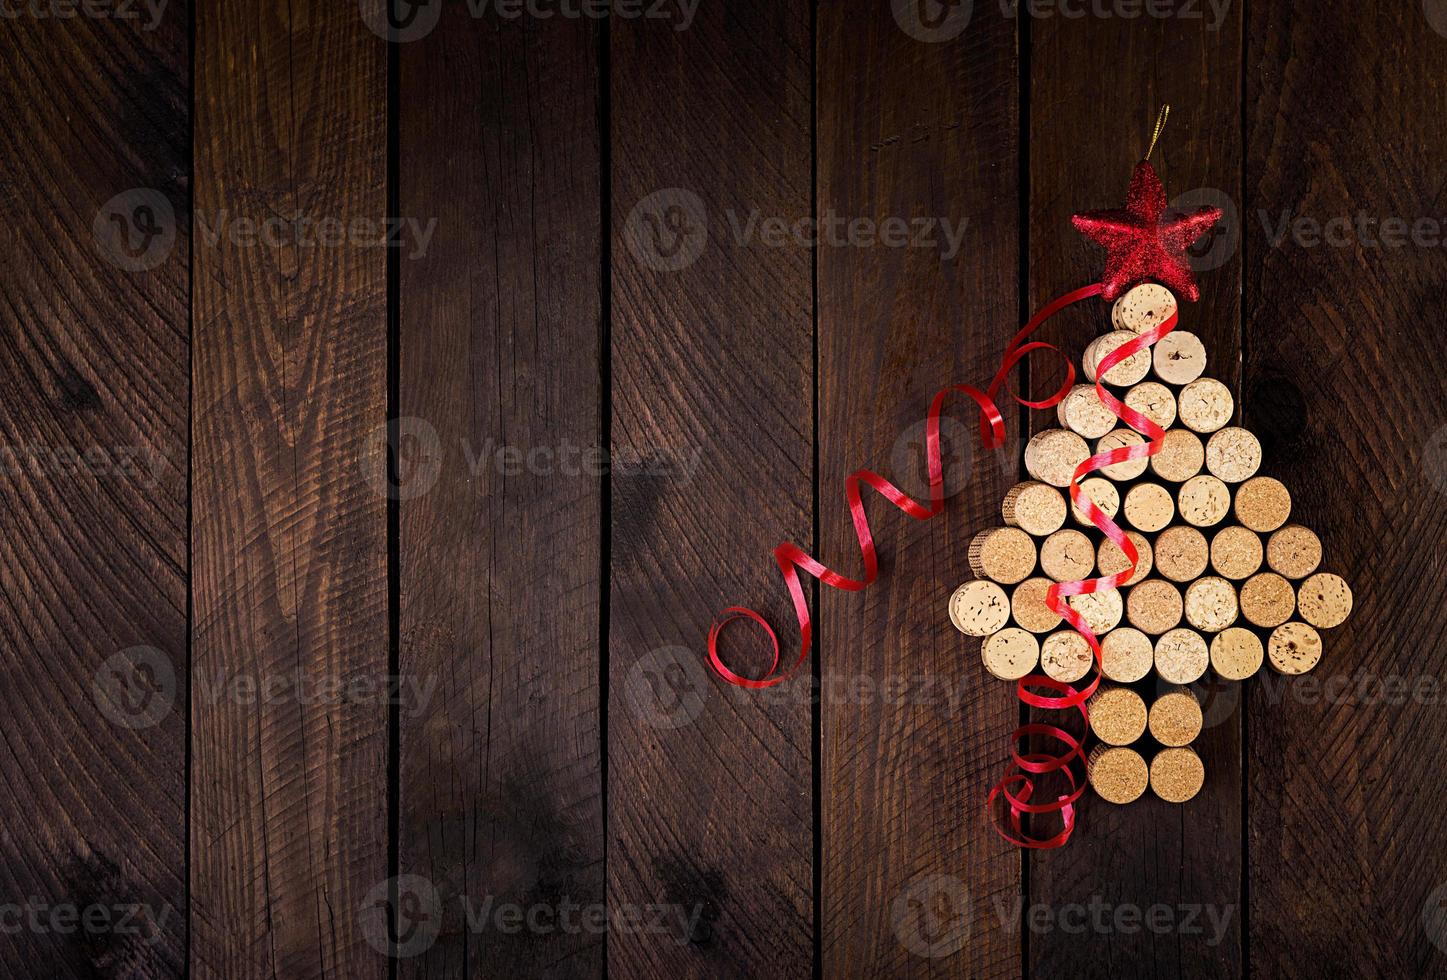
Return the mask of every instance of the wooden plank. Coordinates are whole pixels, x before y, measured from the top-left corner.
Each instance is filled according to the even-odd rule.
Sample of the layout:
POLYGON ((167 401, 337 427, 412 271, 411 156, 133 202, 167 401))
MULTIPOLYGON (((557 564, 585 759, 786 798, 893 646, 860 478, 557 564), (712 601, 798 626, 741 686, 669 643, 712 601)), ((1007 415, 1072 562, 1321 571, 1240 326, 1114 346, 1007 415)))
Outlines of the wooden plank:
MULTIPOLYGON (((1072 230, 1068 218, 1076 210, 1122 206, 1133 166, 1145 155, 1158 107, 1170 103, 1172 116, 1152 158, 1174 204, 1184 207, 1207 203, 1235 210, 1241 179, 1240 105, 1241 31, 1239 10, 1218 14, 1211 5, 1176 6, 1168 18, 1043 18, 1030 22, 1030 293, 1032 310, 1101 274, 1105 253, 1072 230), (1110 77, 1086 84, 1081 72, 1104 68, 1110 77)), ((1196 687, 1212 706, 1209 725, 1196 745, 1208 773, 1203 793, 1184 806, 1169 805, 1151 795, 1122 808, 1091 796, 1083 803, 1078 833, 1064 850, 1031 855, 1027 909, 1043 905, 1039 928, 1022 923, 1032 975, 1143 976, 1236 976, 1242 974, 1241 715, 1238 689, 1216 691, 1204 683, 1196 687), (1078 934, 1069 931, 1075 906, 1085 907, 1088 927, 1078 934), (1131 928, 1155 906, 1166 906, 1155 927, 1131 928)), ((1221 239, 1200 245, 1197 276, 1202 295, 1198 304, 1184 304, 1179 328, 1198 334, 1208 349, 1208 373, 1239 392, 1241 256, 1229 239, 1240 223, 1227 218, 1221 239)), ((1084 345, 1109 326, 1109 307, 1101 302, 1086 314, 1065 316, 1041 333, 1080 362, 1084 345)), ((1053 367, 1032 379, 1037 396, 1059 383, 1053 367)), ((1031 422, 1036 430, 1057 425, 1055 418, 1036 412, 1031 422)), ((1140 690, 1153 698, 1158 686, 1150 680, 1140 690)), ((1061 719, 1058 713, 1044 713, 1036 720, 1061 719)))
POLYGON ((0 99, 6 107, 7 152, 0 159, 0 376, 7 392, 0 402, 0 535, 0 699, 7 713, 0 739, 0 899, 7 907, 0 971, 11 976, 180 975, 185 959, 186 518, 189 244, 188 113, 190 56, 186 6, 178 2, 156 17, 137 9, 138 19, 37 17, 37 8, 16 7, 6 16, 0 99))
POLYGON ((386 372, 386 249, 377 244, 386 207, 386 50, 351 6, 310 7, 268 2, 207 4, 196 17, 195 204, 198 224, 194 293, 193 652, 192 924, 191 971, 195 976, 383 977, 389 970, 373 917, 360 913, 387 877, 387 615, 386 496, 376 485, 385 454, 386 372), (250 684, 267 693, 248 699, 250 684))
MULTIPOLYGON (((861 2, 820 6, 818 29, 818 209, 822 221, 863 219, 860 232, 898 220, 911 222, 903 247, 840 233, 819 247, 820 512, 824 556, 857 575, 858 547, 840 489, 846 474, 864 464, 897 478, 912 493, 927 497, 922 424, 933 392, 952 382, 987 383, 1018 324, 1018 73, 1014 22, 982 8, 968 25, 925 19, 926 6, 861 2)), ((1012 688, 983 674, 976 644, 966 643, 946 618, 945 599, 969 574, 963 542, 973 530, 1000 522, 999 505, 1018 472, 1013 453, 986 453, 977 444, 975 412, 964 398, 945 430, 950 501, 944 516, 916 523, 868 493, 884 574, 862 595, 821 590, 823 937, 824 976, 1020 976, 1019 945, 994 912, 1020 895, 1020 858, 988 827, 982 801, 1008 762, 1006 734, 1018 723, 1012 688)))
POLYGON ((405 471, 400 474, 401 674, 423 695, 416 707, 401 707, 399 871, 435 894, 443 912, 435 944, 402 963, 403 976, 601 976, 605 940, 587 918, 604 903, 600 695, 601 522, 600 311, 601 239, 598 28, 591 20, 473 18, 461 4, 446 9, 436 29, 400 50, 401 214, 436 227, 426 252, 401 257, 400 424, 405 471), (507 918, 511 907, 538 911, 520 931, 507 918))
MULTIPOLYGON (((809 250, 767 239, 751 218, 795 220, 810 215, 810 5, 799 0, 698 4, 693 22, 615 18, 611 31, 612 197, 612 447, 618 466, 612 478, 612 569, 609 650, 608 898, 614 914, 637 914, 659 904, 672 921, 663 929, 618 929, 609 934, 609 973, 626 977, 808 976, 812 968, 812 806, 808 680, 773 694, 730 690, 704 667, 704 637, 715 611, 735 601, 758 606, 795 642, 785 595, 769 551, 786 538, 812 547, 812 306, 809 250)), ((740 626, 724 642, 742 670, 763 639, 740 626)))
POLYGON ((1417 976, 1440 974, 1447 949, 1447 861, 1440 830, 1447 783, 1442 764, 1447 725, 1441 703, 1447 653, 1441 641, 1447 619, 1439 597, 1447 583, 1441 545, 1447 533, 1447 442, 1441 332, 1434 313, 1447 266, 1442 244, 1442 170, 1447 124, 1439 111, 1447 89, 1440 67, 1447 48, 1447 18, 1441 3, 1383 8, 1367 19, 1336 8, 1302 11, 1251 4, 1249 46, 1259 66, 1248 80, 1248 181, 1246 419, 1264 438, 1268 468, 1293 491, 1295 519, 1317 530, 1326 549, 1323 567, 1345 576, 1355 593, 1355 611, 1344 626, 1324 633, 1325 650, 1313 676, 1253 689, 1249 703, 1250 966, 1257 975, 1316 976, 1325 962, 1340 975, 1417 976), (1354 87, 1339 80, 1366 74, 1372 84, 1354 87))

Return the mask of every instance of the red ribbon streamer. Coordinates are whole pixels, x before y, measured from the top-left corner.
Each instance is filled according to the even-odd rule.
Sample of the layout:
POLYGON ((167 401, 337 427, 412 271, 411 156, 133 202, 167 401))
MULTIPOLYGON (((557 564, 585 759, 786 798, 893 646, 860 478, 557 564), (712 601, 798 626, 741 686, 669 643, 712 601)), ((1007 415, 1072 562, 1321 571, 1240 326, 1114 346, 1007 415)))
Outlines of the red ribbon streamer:
MULTIPOLYGON (((980 409, 982 442, 987 449, 1002 447, 1006 434, 1003 417, 994 401, 1012 368, 1035 349, 1053 351, 1065 361, 1066 380, 1058 390, 1044 400, 1032 401, 1012 393, 1013 400, 1029 408, 1047 409, 1060 403, 1075 383, 1075 370, 1068 357, 1054 345, 1026 339, 1043 323, 1068 306, 1102 293, 1104 287, 1097 283, 1066 294, 1041 309, 1008 344, 998 370, 986 392, 965 384, 949 385, 934 396, 927 417, 926 452, 930 486, 930 505, 920 504, 878 474, 866 469, 848 475, 844 490, 864 566, 864 576, 855 580, 828 568, 792 543, 780 544, 773 552, 792 600, 801 635, 800 655, 787 670, 779 674, 780 646, 776 632, 758 612, 742 606, 728 606, 712 624, 708 637, 708 654, 711 667, 730 684, 751 689, 769 688, 790 678, 808 658, 813 628, 799 569, 832 588, 858 592, 877 579, 878 559, 860 488, 865 483, 912 519, 927 520, 942 512, 944 504, 942 456, 939 441, 940 417, 946 398, 955 392, 969 396, 980 409), (717 649, 722 629, 737 619, 750 619, 764 628, 774 648, 769 671, 757 679, 740 676, 725 665, 717 649)), ((985 804, 992 814, 995 798, 1003 795, 1010 807, 1012 835, 992 815, 991 823, 1004 839, 1020 847, 1045 850, 1066 844, 1075 827, 1074 805, 1089 784, 1087 775, 1077 779, 1070 765, 1078 757, 1085 772, 1083 741, 1054 726, 1032 722, 1011 733, 1011 758, 1017 771, 1008 772, 990 791, 985 804), (1030 804, 1036 786, 1030 776, 1058 772, 1063 772, 1072 789, 1052 802, 1030 804), (1062 814, 1063 829, 1053 837, 1040 839, 1026 835, 1021 828, 1022 814, 1062 814), (1019 753, 1024 738, 1032 735, 1051 737, 1068 747, 1063 755, 1019 753)), ((1053 584, 1047 592, 1046 604, 1086 639, 1096 659, 1096 675, 1081 691, 1042 674, 1020 679, 1016 695, 1028 706, 1058 711, 1079 710, 1088 732, 1087 701, 1100 685, 1102 656, 1099 642, 1081 615, 1066 603, 1067 597, 1118 588, 1134 574, 1140 556, 1130 539, 1078 486, 1084 475, 1106 466, 1156 454, 1165 431, 1109 393, 1097 379, 1097 394, 1113 414, 1150 438, 1148 442, 1093 455, 1076 468, 1069 489, 1076 506, 1123 551, 1131 563, 1125 571, 1100 578, 1053 584), (1036 693, 1031 687, 1046 688, 1063 696, 1055 697, 1036 693)), ((1160 326, 1122 345, 1102 360, 1096 376, 1102 380, 1112 367, 1139 351, 1148 349, 1176 327, 1175 313, 1160 326)))

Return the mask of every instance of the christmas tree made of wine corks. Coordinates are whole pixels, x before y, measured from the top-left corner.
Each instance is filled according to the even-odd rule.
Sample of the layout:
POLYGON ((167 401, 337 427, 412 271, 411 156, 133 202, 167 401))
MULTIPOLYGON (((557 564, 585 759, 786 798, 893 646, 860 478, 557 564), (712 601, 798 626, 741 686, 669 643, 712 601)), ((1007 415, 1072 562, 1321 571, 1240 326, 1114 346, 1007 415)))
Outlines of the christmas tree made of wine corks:
MULTIPOLYGON (((1184 804, 1201 790, 1206 770, 1191 745, 1203 727, 1202 705, 1190 686, 1209 671, 1226 682, 1245 681, 1266 665, 1288 676, 1311 671, 1322 656, 1322 631, 1343 623, 1352 608, 1351 590, 1340 576, 1320 570, 1324 550, 1316 534, 1291 520, 1292 497, 1282 482, 1261 474, 1262 446, 1252 432, 1230 424, 1236 410, 1230 388, 1206 375, 1206 351, 1198 336, 1179 328, 1115 365, 1103 379, 1124 402, 1166 431, 1161 450, 1152 457, 1110 465, 1080 483, 1087 496, 1125 531, 1140 553, 1138 567, 1123 587, 1067 599, 1100 640, 1102 685, 1088 702, 1090 733, 1098 744, 1088 754, 1088 776, 1097 795, 1113 803, 1130 803, 1149 790, 1165 801, 1184 804)), ((1089 676, 1094 658, 1086 640, 1045 604, 1051 582, 1070 582, 1126 571, 1130 561, 1069 499, 1067 489, 1078 466, 1092 454, 1147 441, 1103 405, 1093 384, 1076 385, 1056 407, 1061 427, 1039 432, 1027 444, 1024 464, 1031 479, 1012 488, 1002 503, 1003 526, 978 532, 969 545, 969 561, 974 578, 949 598, 949 618, 962 633, 982 638, 981 655, 988 673, 1013 683, 1039 670, 1056 681, 1074 685, 1089 676)), ((1112 310, 1113 331, 1095 339, 1083 354, 1083 374, 1093 382, 1105 356, 1177 312, 1177 298, 1163 285, 1144 282, 1119 297, 1112 310)))

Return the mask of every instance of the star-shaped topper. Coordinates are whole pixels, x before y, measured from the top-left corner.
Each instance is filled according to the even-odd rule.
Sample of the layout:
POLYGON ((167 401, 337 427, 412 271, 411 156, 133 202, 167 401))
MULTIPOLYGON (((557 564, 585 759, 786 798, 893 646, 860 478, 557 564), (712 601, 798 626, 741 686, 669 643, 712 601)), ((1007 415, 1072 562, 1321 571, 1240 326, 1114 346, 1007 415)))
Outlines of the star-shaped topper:
POLYGON ((1134 168, 1125 209, 1088 211, 1073 215, 1072 222, 1076 229, 1109 251, 1102 282, 1104 300, 1112 301, 1133 284, 1146 279, 1157 281, 1185 299, 1193 302, 1199 299, 1199 291, 1186 256, 1186 249, 1214 225, 1223 214, 1220 208, 1202 206, 1189 213, 1166 214, 1167 201, 1164 187, 1150 163, 1144 160, 1134 168))

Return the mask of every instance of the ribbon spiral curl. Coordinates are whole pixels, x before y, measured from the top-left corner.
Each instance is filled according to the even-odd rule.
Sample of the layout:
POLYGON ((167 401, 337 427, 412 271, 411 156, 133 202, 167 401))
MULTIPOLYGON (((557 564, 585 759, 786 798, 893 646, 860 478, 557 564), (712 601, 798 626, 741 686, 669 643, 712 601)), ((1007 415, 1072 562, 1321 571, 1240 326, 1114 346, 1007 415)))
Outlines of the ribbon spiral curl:
MULTIPOLYGON (((788 669, 780 673, 780 644, 776 633, 759 612, 742 606, 728 606, 713 623, 708 634, 708 658, 713 669, 730 684, 749 689, 769 688, 787 680, 806 662, 812 639, 812 621, 799 570, 830 587, 852 592, 862 590, 878 577, 878 558, 862 497, 861 484, 868 485, 909 517, 924 521, 944 511, 943 464, 940 448, 940 418, 946 398, 955 393, 969 396, 979 408, 982 443, 987 450, 1002 447, 1006 436, 1004 419, 995 401, 1010 371, 1031 351, 1051 351, 1063 359, 1067 376, 1061 387, 1047 398, 1034 402, 1012 392, 1015 402, 1032 409, 1049 409, 1063 400, 1075 383, 1075 367, 1058 346, 1026 339, 1047 320, 1068 306, 1103 293, 1101 283, 1066 293, 1037 312, 1006 347, 1000 366, 986 391, 964 384, 952 384, 935 394, 927 414, 926 451, 930 490, 930 504, 921 504, 870 469, 857 470, 845 479, 845 494, 864 566, 864 575, 856 580, 832 570, 789 541, 773 550, 792 600, 801 635, 800 655, 788 669), (762 626, 774 647, 770 669, 760 678, 743 677, 726 666, 717 649, 722 630, 737 619, 749 619, 762 626)), ((1129 568, 1111 576, 1050 585, 1045 603, 1085 638, 1094 655, 1096 674, 1082 690, 1039 673, 1019 680, 1016 696, 1028 706, 1058 711, 1078 710, 1089 731, 1087 702, 1100 685, 1102 658, 1100 644, 1082 616, 1064 601, 1070 597, 1118 588, 1134 574, 1140 557, 1129 537, 1081 490, 1080 481, 1090 472, 1121 462, 1148 457, 1160 451, 1165 431, 1107 391, 1102 381, 1111 368, 1138 352, 1149 348, 1174 329, 1179 317, 1174 313, 1158 327, 1135 338, 1105 356, 1097 370, 1096 391, 1103 404, 1119 418, 1148 437, 1148 442, 1093 455, 1078 466, 1068 487, 1074 504, 1129 558, 1129 568), (1042 695, 1031 688, 1046 688, 1060 696, 1042 695)), ((1033 723, 1020 726, 1010 734, 1013 768, 990 791, 985 801, 992 825, 1003 838, 1021 848, 1046 849, 1066 844, 1075 827, 1074 805, 1088 786, 1088 775, 1076 776, 1070 764, 1078 757, 1085 771, 1083 742, 1057 726, 1033 723), (1052 802, 1029 803, 1036 787, 1032 777, 1062 771, 1072 789, 1052 802), (1021 830, 1021 815, 1061 812, 1063 829, 1051 838, 1039 839, 1021 830), (1068 747, 1064 754, 1020 753, 1024 738, 1034 735, 1050 737, 1068 747), (1011 832, 1001 827, 993 815, 994 800, 1003 794, 1010 808, 1011 832)))

